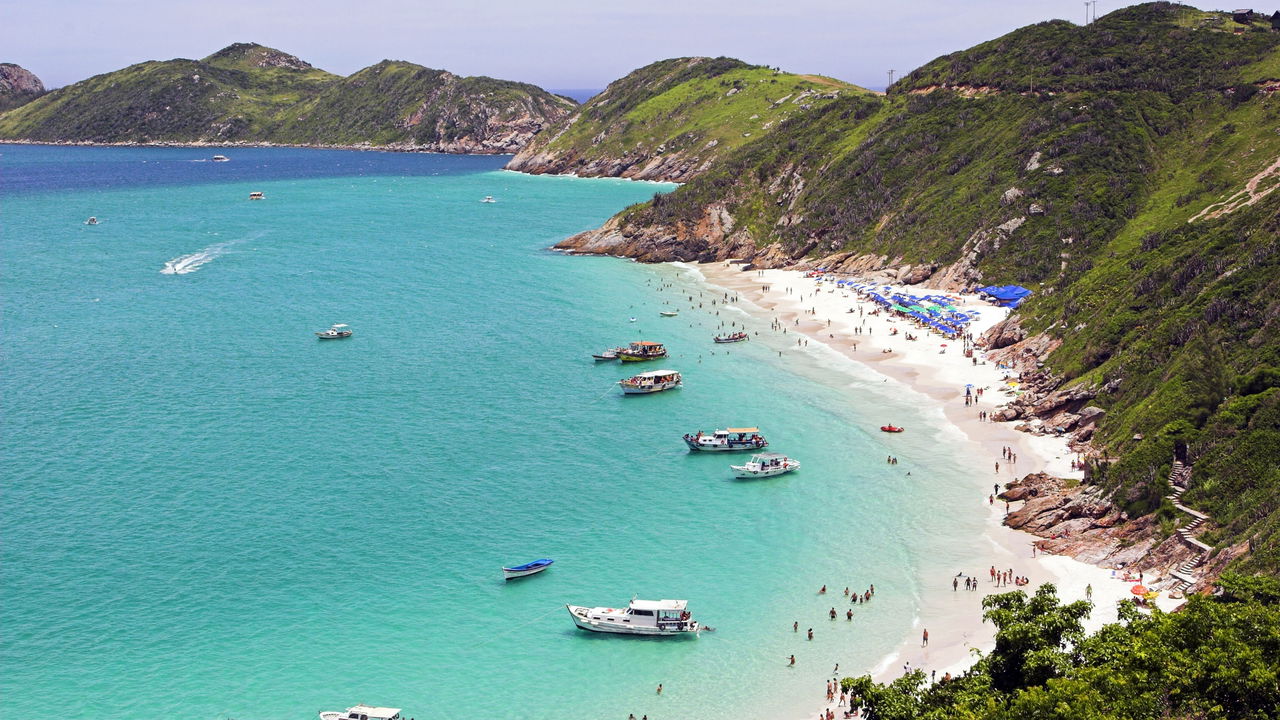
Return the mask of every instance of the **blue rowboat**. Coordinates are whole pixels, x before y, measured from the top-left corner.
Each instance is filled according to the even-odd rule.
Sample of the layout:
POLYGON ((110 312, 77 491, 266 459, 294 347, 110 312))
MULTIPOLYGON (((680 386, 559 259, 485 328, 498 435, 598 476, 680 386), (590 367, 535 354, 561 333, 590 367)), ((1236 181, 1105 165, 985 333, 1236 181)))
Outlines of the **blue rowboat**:
POLYGON ((503 567, 504 579, 508 580, 535 574, 545 570, 553 564, 555 560, 543 558, 522 565, 511 567, 503 567))

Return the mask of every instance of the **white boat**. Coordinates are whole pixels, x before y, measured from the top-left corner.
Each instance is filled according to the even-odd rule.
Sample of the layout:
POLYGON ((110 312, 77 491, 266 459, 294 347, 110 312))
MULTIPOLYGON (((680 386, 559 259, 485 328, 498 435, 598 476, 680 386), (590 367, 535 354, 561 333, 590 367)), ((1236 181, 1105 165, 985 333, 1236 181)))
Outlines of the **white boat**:
POLYGON ((260 191, 254 191, 249 193, 249 200, 260 200, 265 199, 264 193, 260 191))
POLYGON ((713 341, 720 344, 742 342, 750 339, 746 332, 735 332, 730 334, 715 336, 713 341))
POLYGON ((485 203, 494 203, 497 201, 492 197, 494 196, 485 196, 484 199, 480 202, 485 203))
POLYGON ((229 158, 224 155, 215 155, 211 158, 213 162, 228 162, 229 158))
POLYGON ((343 711, 323 711, 319 713, 320 720, 394 720, 401 719, 401 709, 384 707, 367 706, 360 704, 343 711))
POLYGON ((623 348, 616 348, 608 349, 592 355, 593 358, 597 361, 610 361, 618 359, 618 354, 623 348))
POLYGON ((90 216, 85 222, 86 225, 95 225, 100 224, 96 216, 90 216))
POLYGON ((760 435, 757 427, 717 429, 711 435, 699 431, 695 434, 687 434, 682 437, 691 450, 708 452, 729 451, 761 450, 769 444, 764 437, 760 435))
POLYGON ((319 331, 315 333, 318 338, 323 340, 332 339, 338 339, 351 337, 353 333, 346 324, 335 324, 325 331, 319 331))
POLYGON ((660 315, 664 317, 674 317, 678 315, 678 311, 660 311, 660 315))
POLYGON ((682 382, 680 373, 673 370, 656 370, 641 373, 619 382, 624 394, 646 394, 664 391, 680 386, 682 382))
POLYGON ((554 563, 554 559, 544 558, 513 567, 503 567, 504 579, 509 580, 539 573, 547 569, 554 563))
POLYGON ((735 472, 738 479, 769 477, 780 475, 799 469, 800 463, 781 454, 773 453, 763 453, 752 456, 751 460, 743 465, 730 465, 735 472))
POLYGON ((696 636, 703 628, 698 622, 692 619, 685 600, 640 600, 633 598, 627 608, 586 607, 570 605, 566 606, 576 626, 581 629, 595 632, 621 634, 659 636, 691 635, 696 636))

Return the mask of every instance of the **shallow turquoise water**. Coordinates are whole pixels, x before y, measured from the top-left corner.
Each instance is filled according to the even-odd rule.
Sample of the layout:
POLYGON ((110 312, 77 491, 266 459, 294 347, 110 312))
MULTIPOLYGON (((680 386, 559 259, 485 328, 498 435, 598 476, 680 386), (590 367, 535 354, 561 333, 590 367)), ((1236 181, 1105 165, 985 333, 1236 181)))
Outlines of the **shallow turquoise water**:
POLYGON ((723 349, 709 342, 719 323, 740 313, 708 304, 660 319, 663 304, 703 290, 685 271, 600 258, 567 258, 543 248, 665 187, 620 181, 525 176, 497 171, 504 159, 238 149, 226 167, 191 162, 201 150, 4 148, 2 377, 4 494, 0 574, 0 692, 9 708, 51 702, 60 717, 304 718, 359 702, 396 705, 417 718, 521 716, 532 718, 768 718, 813 706, 835 661, 845 671, 869 668, 908 633, 922 580, 953 573, 983 522, 955 511, 974 494, 966 446, 943 426, 940 414, 832 355, 758 341, 723 349), (617 605, 634 595, 688 599, 695 615, 718 630, 688 642, 596 636, 574 630, 562 604, 617 605), (679 436, 687 430, 760 423, 775 449, 803 460, 802 471, 772 481, 732 482, 725 456, 687 454, 679 436), (687 387, 653 397, 623 398, 611 385, 627 371, 589 360, 593 350, 642 337, 667 341, 687 387), (879 590, 851 623, 825 617, 843 585, 879 590), (503 583, 500 565, 556 557, 555 568, 525 581, 503 583), (911 426, 919 445, 873 433, 887 418, 911 426), (317 342, 311 334, 336 321, 357 331, 350 341, 317 342), (793 619, 818 633, 812 644, 790 632, 793 619), (151 162, 167 170, 138 179, 151 162))

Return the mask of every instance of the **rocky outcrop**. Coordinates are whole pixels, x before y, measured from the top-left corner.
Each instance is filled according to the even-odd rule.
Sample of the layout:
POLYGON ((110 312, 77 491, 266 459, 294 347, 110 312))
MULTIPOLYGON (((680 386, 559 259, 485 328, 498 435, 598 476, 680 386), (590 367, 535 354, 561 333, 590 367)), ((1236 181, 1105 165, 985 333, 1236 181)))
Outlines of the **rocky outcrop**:
POLYGON ((44 85, 36 75, 18 65, 9 63, 0 63, 0 112, 22 105, 42 95, 46 92, 44 85))
POLYGON ((698 223, 678 223, 673 226, 653 226, 637 227, 627 223, 624 215, 615 216, 600 228, 575 235, 555 245, 555 249, 581 254, 606 255, 632 258, 644 262, 698 261, 707 262, 738 258, 760 267, 779 267, 793 264, 797 258, 782 251, 781 245, 758 247, 750 233, 736 227, 732 217, 722 205, 713 204, 706 207, 698 223))
POLYGON ((1017 316, 1010 316, 991 327, 981 338, 981 342, 989 349, 1002 349, 1023 341, 1026 337, 1026 332, 1021 326, 1021 319, 1017 316))
POLYGON ((677 182, 686 182, 707 169, 714 158, 682 153, 674 153, 655 157, 645 152, 626 153, 616 157, 594 157, 576 150, 569 150, 559 153, 541 151, 517 154, 505 169, 534 174, 572 174, 584 177, 617 177, 638 180, 677 182))
POLYGON ((312 65, 293 55, 255 43, 235 43, 207 57, 203 60, 212 65, 219 65, 235 67, 268 68, 281 68, 293 70, 312 70, 312 65))

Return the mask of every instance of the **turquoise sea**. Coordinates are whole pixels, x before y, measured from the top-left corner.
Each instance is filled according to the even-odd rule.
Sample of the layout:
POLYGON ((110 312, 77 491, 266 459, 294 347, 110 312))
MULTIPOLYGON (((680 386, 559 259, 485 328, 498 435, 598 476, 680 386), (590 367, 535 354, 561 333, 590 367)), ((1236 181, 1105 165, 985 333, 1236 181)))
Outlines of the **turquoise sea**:
POLYGON ((229 163, 202 162, 213 150, 0 146, 0 401, 0 467, 0 693, 8 716, 301 720, 360 702, 400 706, 413 718, 519 717, 551 720, 812 717, 836 661, 845 675, 871 668, 910 634, 918 598, 934 580, 945 586, 980 535, 984 513, 961 513, 985 480, 964 474, 971 450, 927 402, 830 353, 762 337, 727 349, 709 342, 721 322, 746 320, 682 268, 559 255, 544 248, 670 186, 623 181, 524 176, 499 170, 507 158, 231 148, 229 163), (695 616, 717 629, 695 641, 596 636, 574 629, 563 603, 618 606, 633 596, 688 599, 695 616), (686 431, 759 423, 775 448, 803 461, 802 471, 769 481, 733 482, 725 455, 689 455, 679 437, 686 431), (632 368, 591 362, 590 352, 642 337, 667 342, 687 385, 662 395, 623 398, 612 385, 632 368), (557 564, 539 576, 504 584, 499 567, 546 556, 557 564), (846 623, 840 588, 873 584, 878 596, 846 623), (353 339, 319 343, 311 333, 339 321, 352 325, 353 339), (659 309, 700 292, 702 305, 662 319, 659 309), (886 437, 875 429, 890 419, 913 432, 886 437))

